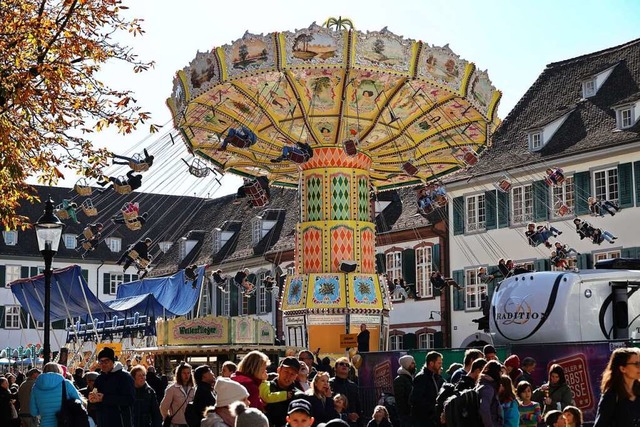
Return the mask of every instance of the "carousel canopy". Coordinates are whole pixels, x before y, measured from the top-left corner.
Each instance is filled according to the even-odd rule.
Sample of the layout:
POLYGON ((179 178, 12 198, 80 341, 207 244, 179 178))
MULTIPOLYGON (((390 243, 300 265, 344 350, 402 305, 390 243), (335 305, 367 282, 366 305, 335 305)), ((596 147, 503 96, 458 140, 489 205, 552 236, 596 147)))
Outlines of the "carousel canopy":
POLYGON ((245 176, 268 175, 272 184, 296 187, 298 182, 298 167, 294 162, 270 163, 282 153, 283 146, 305 141, 313 147, 343 146, 346 141, 355 141, 358 150, 372 158, 371 181, 379 189, 394 188, 436 178, 464 167, 485 148, 498 122, 495 113, 501 93, 493 87, 486 71, 479 70, 471 63, 455 54, 448 46, 440 47, 398 36, 385 29, 363 33, 352 29, 334 30, 313 24, 309 28, 258 35, 247 33, 239 40, 197 55, 187 67, 177 73, 172 94, 168 101, 174 120, 188 147, 194 154, 211 162, 216 168, 245 176), (222 140, 233 130, 245 127, 256 134, 256 142, 246 149, 230 145, 224 150, 219 150, 222 140), (418 170, 402 167, 408 162, 418 170))

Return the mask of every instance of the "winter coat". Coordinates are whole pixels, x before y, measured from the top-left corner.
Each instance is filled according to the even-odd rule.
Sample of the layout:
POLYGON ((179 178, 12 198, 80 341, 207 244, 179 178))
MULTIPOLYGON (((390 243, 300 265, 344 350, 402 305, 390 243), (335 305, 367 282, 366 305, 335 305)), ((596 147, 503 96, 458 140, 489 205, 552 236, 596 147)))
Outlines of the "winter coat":
POLYGON ((98 427, 129 427, 133 425, 133 419, 132 415, 135 398, 135 390, 134 381, 130 374, 122 369, 122 365, 117 362, 113 369, 109 372, 102 372, 95 381, 94 387, 98 392, 103 394, 103 400, 96 403, 95 407, 98 427))
POLYGON ((317 426, 321 423, 325 423, 335 418, 339 418, 339 414, 335 409, 334 403, 332 397, 327 397, 323 400, 315 395, 311 395, 300 393, 295 395, 294 399, 303 399, 307 401, 311 404, 312 412, 314 419, 313 427, 317 426))
POLYGON ((612 389, 602 394, 598 405, 596 417, 593 427, 607 427, 630 426, 635 426, 632 414, 640 412, 640 398, 636 397, 634 401, 627 399, 620 399, 612 389))
POLYGON ((367 427, 393 427, 391 423, 388 419, 385 418, 384 420, 383 418, 379 424, 374 420, 376 419, 372 419, 368 422, 367 427))
POLYGON ((480 407, 479 411, 481 416, 484 427, 503 427, 503 411, 497 396, 497 392, 494 380, 485 375, 481 375, 476 389, 480 399, 480 407))
POLYGON ((67 399, 80 399, 78 391, 70 381, 65 379, 61 374, 51 372, 47 372, 39 375, 35 382, 34 386, 31 393, 30 404, 30 412, 31 416, 40 416, 40 427, 57 427, 56 413, 60 411, 62 404, 62 382, 65 381, 66 395, 67 399))
POLYGON ((518 405, 518 401, 515 399, 509 402, 505 402, 501 404, 503 411, 504 422, 503 427, 519 427, 520 423, 520 414, 518 405))
POLYGON ((558 409, 557 404, 560 403, 560 410, 563 410, 567 406, 571 405, 573 401, 573 394, 569 386, 565 383, 553 385, 546 383, 549 387, 549 396, 551 399, 551 405, 546 405, 544 401, 545 397, 545 393, 542 387, 539 388, 534 391, 532 396, 532 400, 540 403, 543 408, 543 415, 552 410, 558 409))
POLYGON ((18 392, 18 400, 20 404, 20 409, 19 414, 30 415, 30 398, 32 390, 36 380, 32 378, 28 378, 27 380, 20 385, 18 392))
POLYGON ((13 413, 11 399, 15 398, 10 392, 10 391, 0 386, 0 425, 5 426, 10 426, 14 424, 15 419, 12 418, 13 413))
POLYGON ((338 394, 338 393, 347 396, 349 407, 344 411, 348 414, 353 413, 357 413, 360 417, 356 423, 349 422, 350 426, 361 425, 362 413, 360 402, 359 387, 352 381, 337 377, 332 377, 329 382, 333 395, 338 394))
POLYGON ((411 405, 409 400, 411 392, 413 388, 413 377, 410 372, 401 367, 398 370, 398 375, 393 382, 393 389, 398 415, 405 418, 410 416, 411 405))
POLYGON ((239 383, 244 386, 249 394, 248 398, 250 403, 250 407, 255 408, 263 412, 265 411, 265 405, 261 398, 260 399, 259 387, 262 381, 260 379, 246 375, 238 371, 237 371, 231 375, 231 379, 239 383))
POLYGON ((413 384, 413 389, 410 396, 411 410, 411 417, 414 422, 422 426, 433 426, 438 424, 436 417, 436 400, 438 393, 444 382, 441 376, 424 367, 415 377, 413 384))
POLYGON ((212 391, 212 384, 201 382, 197 384, 195 391, 192 405, 193 405, 195 411, 199 414, 201 419, 206 408, 206 407, 215 405, 216 401, 212 391))
POLYGON ((187 424, 185 418, 185 412, 187 404, 192 401, 195 393, 194 387, 189 386, 186 390, 178 383, 174 383, 165 389, 165 395, 160 405, 160 410, 162 417, 166 417, 169 412, 174 415, 172 422, 174 424, 187 424))
POLYGON ((146 382, 143 387, 137 388, 135 390, 135 399, 133 407, 133 419, 135 427, 162 427, 162 418, 160 414, 159 405, 154 391, 146 382))

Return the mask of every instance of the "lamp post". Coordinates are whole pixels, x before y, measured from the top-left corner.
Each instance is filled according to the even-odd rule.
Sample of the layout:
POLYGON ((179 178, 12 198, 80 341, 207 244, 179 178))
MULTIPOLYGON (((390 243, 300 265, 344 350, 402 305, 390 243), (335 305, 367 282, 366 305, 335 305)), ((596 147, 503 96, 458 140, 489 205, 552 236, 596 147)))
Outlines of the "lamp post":
POLYGON ((50 345, 50 330, 51 326, 50 319, 52 262, 54 256, 58 249, 61 238, 64 225, 60 220, 53 212, 53 202, 50 196, 45 203, 45 209, 43 214, 34 225, 37 237, 39 250, 43 256, 45 264, 44 275, 45 280, 44 311, 44 333, 43 354, 44 364, 49 363, 51 350, 50 345))

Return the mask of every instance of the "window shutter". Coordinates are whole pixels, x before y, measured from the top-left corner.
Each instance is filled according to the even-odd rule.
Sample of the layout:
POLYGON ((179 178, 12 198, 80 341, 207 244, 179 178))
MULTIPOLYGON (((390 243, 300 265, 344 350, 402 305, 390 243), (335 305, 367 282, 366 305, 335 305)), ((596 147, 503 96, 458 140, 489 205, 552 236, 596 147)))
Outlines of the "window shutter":
POLYGON ((239 287, 233 280, 229 287, 230 288, 229 295, 230 293, 229 315, 233 317, 234 316, 238 316, 239 308, 239 287))
POLYGON ((464 275, 464 270, 457 270, 453 272, 453 278, 455 282, 463 288, 461 289, 453 289, 453 310, 456 311, 465 310, 464 295, 465 290, 464 275))
POLYGON ((633 206, 633 182, 632 163, 626 163, 618 165, 618 177, 619 199, 619 203, 618 201, 620 207, 629 207, 633 206))
POLYGON ((550 259, 537 259, 534 264, 535 271, 549 271, 550 269, 550 259))
POLYGON ((590 196, 591 190, 591 177, 590 172, 579 172, 574 174, 575 198, 575 215, 581 215, 589 213, 588 205, 587 200, 590 196))
POLYGON ((82 269, 81 272, 82 277, 83 277, 88 284, 89 281, 89 271, 86 269, 82 269))
POLYGON ((21 266, 21 278, 26 278, 30 277, 30 271, 29 267, 27 267, 23 266, 22 268, 21 266))
POLYGON ((39 274, 40 274, 38 267, 30 267, 29 274, 27 277, 31 277, 36 276, 39 274))
POLYGON ((28 325, 28 314, 26 310, 24 308, 20 307, 20 324, 21 328, 27 328, 31 325, 28 325))
POLYGON ((416 280, 415 253, 415 249, 406 249, 402 251, 402 274, 406 285, 411 284, 415 285, 416 280))
POLYGON ((465 209, 464 208, 464 197, 460 196, 453 199, 453 215, 454 235, 464 234, 465 209))
POLYGON ((443 332, 439 331, 434 333, 434 348, 436 349, 440 349, 445 347, 444 344, 444 339, 443 332))
POLYGON ((111 276, 110 273, 103 273, 103 294, 105 295, 109 295, 110 291, 110 280, 111 276))
POLYGON ((497 226, 497 201, 496 190, 485 192, 485 221, 486 229, 495 229, 497 226))
POLYGON ((510 204, 510 197, 508 193, 498 192, 497 204, 498 204, 497 208, 498 214, 498 228, 504 228, 509 226, 510 204))
POLYGON ((273 300, 278 288, 274 287, 272 292, 266 292, 266 299, 265 312, 270 314, 273 310, 273 300))
POLYGON ((640 206, 640 161, 636 161, 635 163, 634 161, 634 171, 635 191, 635 200, 636 206, 640 206))
POLYGON ((439 244, 435 244, 432 248, 432 269, 435 270, 441 271, 441 245, 439 244))
POLYGON ((51 327, 53 329, 66 329, 66 320, 64 319, 58 321, 52 322, 51 327))
POLYGON ((587 269, 591 268, 591 254, 581 254, 577 256, 577 267, 580 269, 587 269))
POLYGON ((248 304, 248 315, 256 314, 257 310, 257 300, 259 297, 259 293, 260 289, 257 283, 257 276, 254 274, 249 274, 247 278, 248 281, 254 284, 256 290, 254 292, 250 297, 249 295, 248 304))
POLYGON ((640 248, 623 248, 621 251, 621 257, 624 258, 638 258, 640 254, 640 248))
POLYGON ((549 189, 544 181, 536 181, 532 183, 533 195, 533 202, 534 218, 536 222, 544 221, 548 220, 549 216, 549 189))
POLYGON ((5 287, 6 285, 6 268, 4 265, 0 265, 0 287, 5 287))
POLYGON ((417 347, 416 342, 417 344, 417 338, 415 334, 413 333, 408 333, 403 336, 403 349, 408 350, 416 349, 417 347))
MULTIPOLYGON (((489 299, 489 301, 491 301, 494 291, 496 284, 498 280, 497 278, 493 278, 495 279, 489 281, 487 284, 487 296, 489 299)), ((494 275, 499 274, 499 270, 497 265, 495 265, 487 268, 487 273, 490 274, 494 275)))
POLYGON ((378 274, 382 274, 386 273, 386 258, 384 253, 376 253, 375 257, 376 263, 376 270, 378 274))
POLYGON ((221 290, 218 286, 215 286, 216 307, 215 315, 217 316, 221 316, 222 312, 222 304, 223 294, 221 290))
POLYGON ((4 306, 0 306, 0 329, 4 328, 5 326, 5 308, 4 306))

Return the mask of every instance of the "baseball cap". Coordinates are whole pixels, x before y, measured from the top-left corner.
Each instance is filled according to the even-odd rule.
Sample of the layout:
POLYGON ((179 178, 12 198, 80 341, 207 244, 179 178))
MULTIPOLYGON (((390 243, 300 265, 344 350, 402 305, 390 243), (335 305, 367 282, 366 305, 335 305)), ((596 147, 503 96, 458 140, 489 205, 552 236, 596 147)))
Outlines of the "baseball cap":
POLYGON ((345 421, 341 419, 334 419, 325 423, 321 423, 317 426, 320 427, 338 427, 349 426, 349 424, 345 421))
POLYGON ((295 412, 299 412, 300 411, 304 412, 310 416, 312 416, 312 409, 311 405, 307 400, 301 399, 296 399, 291 401, 289 405, 287 414, 289 415, 295 412))
POLYGON ((283 359, 282 359, 279 366, 282 367, 287 367, 292 368, 299 372, 300 368, 300 363, 297 358, 290 356, 283 359))

